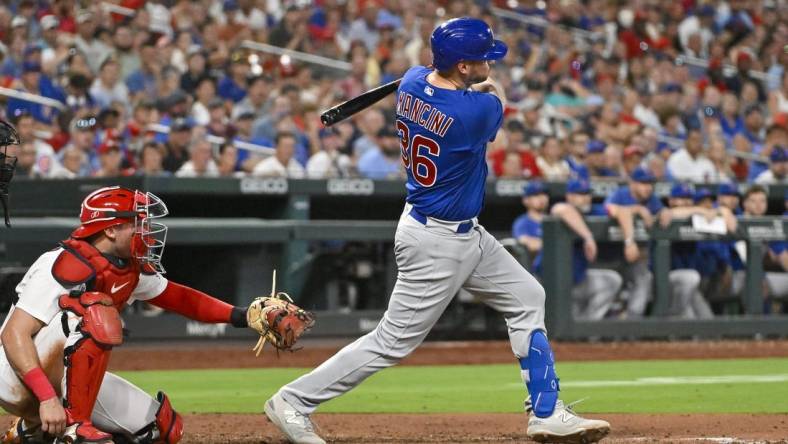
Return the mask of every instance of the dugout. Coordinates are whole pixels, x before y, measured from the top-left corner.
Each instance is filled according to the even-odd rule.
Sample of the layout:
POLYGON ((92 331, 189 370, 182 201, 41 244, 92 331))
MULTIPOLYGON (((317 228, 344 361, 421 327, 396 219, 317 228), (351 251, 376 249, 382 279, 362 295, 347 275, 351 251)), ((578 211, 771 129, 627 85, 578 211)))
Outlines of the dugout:
MULTIPOLYGON (((164 264, 172 278, 239 304, 270 290, 271 269, 279 268, 279 288, 288 290, 307 307, 318 311, 320 321, 313 335, 356 336, 375 327, 397 274, 390 247, 404 198, 403 182, 350 179, 320 181, 265 178, 221 179, 188 179, 133 177, 112 181, 93 179, 67 180, 18 180, 11 183, 12 228, 0 230, 0 311, 10 304, 15 283, 36 257, 66 236, 75 225, 81 198, 98 187, 115 184, 148 190, 162 197, 171 211, 166 223, 170 228, 164 264), (347 304, 350 283, 362 292, 363 304, 347 304)), ((545 244, 556 246, 545 251, 545 285, 548 295, 548 321, 552 337, 569 339, 659 337, 786 336, 788 317, 755 315, 755 299, 750 297, 749 314, 704 321, 678 321, 656 316, 637 321, 575 322, 569 315, 566 282, 556 278, 566 274, 566 259, 573 237, 561 223, 548 219, 545 223, 545 244)), ((456 301, 436 327, 434 337, 490 338, 506 336, 504 324, 497 315, 469 301, 456 301)), ((131 312, 126 317, 134 340, 212 336, 225 337, 245 336, 245 331, 200 325, 173 316, 165 323, 131 312)), ((498 238, 508 237, 513 219, 524 211, 519 198, 525 181, 488 182, 486 206, 479 220, 498 238)), ((785 218, 773 217, 744 223, 736 238, 748 241, 753 249, 759 248, 765 231, 773 239, 785 238, 785 218)), ((654 238, 657 252, 669 248, 671 240, 698 240, 700 235, 677 223, 668 230, 638 231, 642 239, 654 238)), ((598 240, 618 249, 617 228, 605 218, 588 220, 598 240)), ((777 213, 782 206, 786 187, 770 187, 770 211, 777 213)), ((592 183, 595 200, 600 200, 619 185, 613 181, 592 183)), ((659 315, 665 304, 665 282, 657 283, 653 312, 659 315)), ((548 184, 552 202, 563 199, 564 184, 548 184)), ((760 272, 754 264, 748 271, 748 287, 752 290, 760 272)), ((657 184, 656 194, 666 196, 670 184, 657 184)), ((666 266, 659 252, 656 268, 666 266)))

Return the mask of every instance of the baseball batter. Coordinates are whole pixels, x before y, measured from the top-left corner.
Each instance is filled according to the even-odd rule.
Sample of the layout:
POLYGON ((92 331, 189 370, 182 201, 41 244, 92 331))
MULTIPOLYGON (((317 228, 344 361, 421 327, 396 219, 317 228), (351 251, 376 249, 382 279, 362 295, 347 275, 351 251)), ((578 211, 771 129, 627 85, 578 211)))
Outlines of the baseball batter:
POLYGON ((395 235, 395 257, 400 271, 384 317, 374 330, 343 349, 310 373, 285 386, 265 403, 265 413, 293 443, 324 443, 315 432, 309 416, 320 404, 347 392, 378 371, 396 364, 420 344, 458 291, 464 289, 502 313, 506 319, 513 352, 517 359, 532 402, 526 405, 529 415, 528 436, 541 441, 561 439, 565 442, 593 442, 608 434, 608 422, 581 418, 558 399, 559 384, 544 324, 545 289, 476 221, 483 203, 487 175, 486 144, 494 139, 503 119, 503 92, 488 78, 491 61, 502 59, 508 50, 504 43, 494 39, 492 31, 485 22, 470 17, 448 20, 433 31, 431 39, 434 69, 416 66, 407 71, 397 91, 396 127, 400 137, 403 163, 407 172, 407 201, 395 235))
MULTIPOLYGON (((123 341, 120 311, 133 300, 141 300, 199 321, 213 323, 230 323, 237 327, 250 327, 268 336, 279 328, 260 319, 277 312, 277 298, 259 298, 249 307, 235 307, 201 292, 168 280, 162 274, 161 260, 167 227, 156 220, 167 215, 167 207, 153 194, 117 187, 106 187, 92 193, 82 202, 81 223, 60 246, 40 256, 30 268, 16 288, 19 297, 2 326, 0 356, 0 407, 19 418, 11 429, 0 439, 2 443, 99 443, 176 444, 183 436, 183 422, 164 393, 160 391, 155 399, 125 380, 106 371, 111 349, 123 341)), ((283 313, 279 321, 289 323, 293 342, 300 335, 298 318, 290 324, 289 313, 283 313)))

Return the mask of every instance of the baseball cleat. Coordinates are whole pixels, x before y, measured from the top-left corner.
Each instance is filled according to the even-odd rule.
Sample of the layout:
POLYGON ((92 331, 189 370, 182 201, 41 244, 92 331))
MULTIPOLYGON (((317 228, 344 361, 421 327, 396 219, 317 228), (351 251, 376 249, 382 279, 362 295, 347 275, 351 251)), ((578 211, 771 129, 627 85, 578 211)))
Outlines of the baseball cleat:
POLYGON ((16 418, 9 428, 0 439, 0 444, 44 444, 46 441, 40 426, 36 426, 31 428, 26 428, 22 418, 16 418))
POLYGON ((565 406, 562 400, 558 400, 552 415, 541 419, 528 410, 529 404, 526 400, 526 409, 529 414, 529 419, 527 433, 528 437, 538 442, 545 443, 582 444, 594 443, 605 437, 610 432, 610 424, 604 420, 587 419, 577 415, 572 409, 573 403, 565 406))
POLYGON ((301 413, 283 399, 281 395, 277 393, 265 403, 264 409, 266 415, 271 422, 278 427, 291 443, 296 444, 325 444, 325 441, 315 433, 314 426, 309 416, 301 413))

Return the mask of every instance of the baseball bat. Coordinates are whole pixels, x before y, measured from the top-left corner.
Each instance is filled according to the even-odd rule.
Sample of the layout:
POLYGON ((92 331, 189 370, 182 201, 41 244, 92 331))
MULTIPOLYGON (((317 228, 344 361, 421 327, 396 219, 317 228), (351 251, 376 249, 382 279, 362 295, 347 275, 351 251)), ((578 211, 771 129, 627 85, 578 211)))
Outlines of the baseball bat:
POLYGON ((358 96, 331 108, 323 112, 320 117, 323 124, 328 127, 349 117, 367 108, 382 99, 396 90, 402 79, 400 78, 363 93, 358 96))

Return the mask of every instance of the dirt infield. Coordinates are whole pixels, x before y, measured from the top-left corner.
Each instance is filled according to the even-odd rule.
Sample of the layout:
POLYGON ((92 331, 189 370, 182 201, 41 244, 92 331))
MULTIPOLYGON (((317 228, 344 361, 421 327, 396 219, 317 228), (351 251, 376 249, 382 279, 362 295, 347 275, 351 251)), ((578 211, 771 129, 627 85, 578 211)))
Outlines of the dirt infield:
MULTIPOLYGON (((525 433, 525 416, 520 414, 395 414, 316 414, 315 419, 328 441, 361 443, 384 442, 528 442, 525 433)), ((657 415, 631 414, 602 414, 597 416, 609 420, 613 426, 613 431, 605 443, 661 443, 788 442, 788 415, 661 414, 657 415)), ((111 367, 117 370, 200 368, 315 367, 345 345, 348 341, 305 341, 303 349, 296 353, 285 353, 278 355, 269 349, 262 359, 254 357, 250 350, 251 344, 209 342, 162 346, 135 345, 121 348, 113 352, 111 367)), ((695 342, 559 343, 554 345, 558 361, 633 359, 679 359, 788 357, 788 341, 701 341, 695 342)), ((187 416, 187 443, 284 443, 277 430, 260 415, 199 415, 187 416)), ((402 365, 508 363, 515 362, 508 342, 504 341, 426 343, 404 361, 402 365)))
MULTIPOLYGON (((315 420, 327 441, 344 443, 527 442, 525 414, 315 414, 315 420)), ((603 443, 747 443, 751 442, 788 443, 788 415, 751 414, 599 414, 594 416, 611 421, 613 432, 603 443)), ((277 355, 269 349, 263 358, 255 358, 250 350, 252 344, 212 342, 154 345, 130 345, 114 350, 110 366, 111 370, 130 370, 206 368, 314 367, 345 345, 347 341, 304 341, 304 348, 298 352, 277 355)), ((554 347, 558 361, 632 359, 683 359, 788 357, 788 341, 707 341, 699 342, 558 343, 554 347)), ((186 414, 186 443, 212 444, 227 443, 284 443, 281 434, 261 415, 205 414, 186 414)), ((401 365, 510 363, 514 361, 508 342, 468 342, 426 343, 401 365)))
MULTIPOLYGON (((324 438, 330 442, 357 443, 407 443, 528 442, 525 432, 525 416, 518 414, 477 415, 473 414, 398 414, 394 415, 372 414, 315 414, 315 420, 324 438)), ((633 415, 610 414, 598 416, 610 421, 614 431, 602 443, 679 443, 766 442, 784 442, 788 433, 788 417, 779 415, 633 415)), ((190 415, 187 419, 189 434, 187 439, 188 443, 285 443, 278 430, 261 415, 190 415)))

